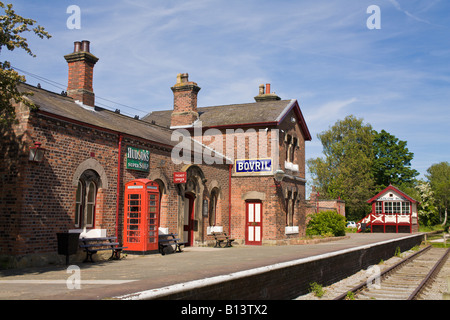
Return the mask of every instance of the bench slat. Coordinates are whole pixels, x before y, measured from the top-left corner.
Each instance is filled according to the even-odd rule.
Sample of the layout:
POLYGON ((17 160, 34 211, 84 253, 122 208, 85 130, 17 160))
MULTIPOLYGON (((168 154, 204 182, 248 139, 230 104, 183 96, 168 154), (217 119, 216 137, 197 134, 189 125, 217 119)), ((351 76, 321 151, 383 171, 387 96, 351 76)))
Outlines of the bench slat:
POLYGON ((160 243, 163 242, 161 243, 166 242, 175 241, 179 241, 182 239, 165 239, 163 240, 159 240, 160 243))
POLYGON ((83 249, 86 253, 86 257, 84 263, 89 261, 94 262, 92 256, 99 251, 111 250, 113 255, 108 259, 120 259, 120 254, 122 250, 128 247, 119 247, 119 242, 114 242, 111 240, 117 240, 117 237, 101 237, 97 238, 79 238, 79 247, 83 249), (108 240, 110 242, 104 242, 108 240))
POLYGON ((80 238, 79 241, 86 242, 100 241, 111 240, 115 240, 118 238, 116 237, 100 237, 98 238, 80 238))
POLYGON ((110 247, 119 245, 119 243, 100 243, 98 244, 88 244, 80 245, 81 248, 98 247, 101 247, 106 246, 110 247))

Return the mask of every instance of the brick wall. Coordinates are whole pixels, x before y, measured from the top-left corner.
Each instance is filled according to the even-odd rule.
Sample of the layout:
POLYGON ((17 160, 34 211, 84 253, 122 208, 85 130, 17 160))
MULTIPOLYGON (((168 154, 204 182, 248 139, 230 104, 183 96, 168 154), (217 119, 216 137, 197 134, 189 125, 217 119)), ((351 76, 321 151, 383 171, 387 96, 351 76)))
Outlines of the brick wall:
POLYGON ((16 108, 17 125, 12 127, 0 126, 0 135, 2 138, 0 145, 0 255, 13 254, 22 241, 22 239, 19 234, 21 219, 22 204, 24 199, 22 189, 25 178, 25 171, 28 164, 28 156, 29 148, 34 144, 27 133, 28 127, 28 119, 30 112, 28 108, 21 105, 16 108))
MULTIPOLYGON (((262 228, 263 243, 277 244, 281 240, 296 238, 305 234, 306 210, 304 205, 305 195, 305 183, 288 177, 277 186, 272 175, 248 175, 236 174, 233 168, 231 188, 231 228, 233 237, 243 243, 245 239, 246 205, 246 200, 262 200, 263 223, 262 228), (299 234, 285 235, 286 219, 286 198, 289 192, 295 192, 297 196, 294 207, 294 225, 299 227, 299 234), (251 199, 242 197, 251 192, 259 194, 259 198, 251 199)), ((193 130, 194 138, 206 145, 231 159, 233 163, 235 159, 274 158, 274 171, 279 167, 289 176, 294 177, 305 178, 305 139, 297 122, 290 121, 291 117, 295 117, 295 113, 292 111, 287 114, 286 119, 277 127, 254 127, 218 129, 214 128, 205 129, 200 132, 193 130), (294 171, 285 167, 287 145, 284 138, 288 135, 297 138, 298 143, 294 151, 294 158, 293 163, 298 165, 299 171, 294 171), (279 143, 275 147, 273 143, 279 143)))
MULTIPOLYGON (((39 253, 55 253, 57 248, 56 233, 74 229, 75 203, 77 184, 74 174, 81 164, 90 159, 94 160, 104 171, 103 181, 98 190, 96 201, 95 228, 106 229, 109 236, 114 235, 116 226, 116 208, 118 153, 119 138, 117 134, 45 116, 39 113, 32 113, 18 105, 18 124, 5 133, 1 148, 3 159, 0 165, 1 185, 0 208, 0 228, 1 234, 0 255, 14 255, 18 256, 39 253), (33 163, 28 161, 29 147, 38 140, 47 151, 43 163, 33 163)), ((150 178, 164 185, 165 192, 162 197, 161 208, 161 227, 169 228, 170 232, 181 233, 180 217, 183 212, 179 202, 184 199, 180 187, 172 183, 173 172, 183 170, 185 164, 175 165, 171 160, 171 150, 148 141, 125 136, 122 141, 119 210, 119 241, 123 231, 124 184, 134 179, 143 178, 150 178), (144 172, 126 169, 126 150, 127 146, 150 150, 150 172, 144 172)), ((208 199, 213 180, 215 186, 220 189, 221 195, 218 204, 218 221, 224 226, 228 227, 228 165, 215 165, 207 166, 199 165, 205 176, 205 191, 199 199, 208 199)), ((196 240, 206 240, 206 229, 208 222, 198 224, 205 229, 197 232, 196 240)), ((200 222, 202 218, 200 209, 195 216, 200 222)))

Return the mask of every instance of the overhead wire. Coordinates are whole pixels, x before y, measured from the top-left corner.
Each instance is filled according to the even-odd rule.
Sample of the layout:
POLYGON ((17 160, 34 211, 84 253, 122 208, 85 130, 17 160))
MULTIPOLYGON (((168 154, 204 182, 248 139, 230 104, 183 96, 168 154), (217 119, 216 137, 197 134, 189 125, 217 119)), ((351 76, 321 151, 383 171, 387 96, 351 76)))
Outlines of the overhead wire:
MULTIPOLYGON (((11 66, 13 69, 30 76, 39 80, 43 82, 58 88, 59 89, 66 90, 66 86, 47 78, 40 76, 19 68, 12 66, 11 66)), ((110 111, 114 111, 116 110, 115 106, 120 106, 141 112, 145 114, 149 113, 148 112, 137 108, 113 101, 96 95, 96 99, 98 99, 106 101, 115 105, 113 106, 96 101, 96 105, 97 104, 110 110, 110 111)), ((134 117, 135 115, 131 113, 121 111, 120 113, 123 114, 130 115, 128 116, 134 117)))

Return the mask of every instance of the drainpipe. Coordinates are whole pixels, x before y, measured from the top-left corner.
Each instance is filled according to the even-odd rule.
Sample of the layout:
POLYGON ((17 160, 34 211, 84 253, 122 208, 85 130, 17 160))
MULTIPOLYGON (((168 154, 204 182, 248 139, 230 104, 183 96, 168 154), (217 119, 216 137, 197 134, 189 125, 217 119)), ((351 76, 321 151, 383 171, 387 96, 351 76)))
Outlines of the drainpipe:
POLYGON ((121 166, 121 157, 122 143, 123 135, 119 133, 118 151, 118 155, 117 176, 117 183, 116 204, 116 218, 115 235, 118 239, 119 216, 119 212, 120 186, 121 166))
POLYGON ((229 235, 231 238, 231 179, 232 169, 233 165, 231 164, 229 164, 229 235))

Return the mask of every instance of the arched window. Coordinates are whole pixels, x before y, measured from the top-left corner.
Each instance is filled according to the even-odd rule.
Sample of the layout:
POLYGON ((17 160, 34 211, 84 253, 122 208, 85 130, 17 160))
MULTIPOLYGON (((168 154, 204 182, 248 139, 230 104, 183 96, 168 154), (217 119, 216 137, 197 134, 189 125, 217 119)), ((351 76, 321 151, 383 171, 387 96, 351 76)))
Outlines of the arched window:
POLYGON ((88 183, 87 189, 86 210, 86 227, 92 227, 94 226, 95 206, 95 202, 97 193, 97 189, 96 184, 92 181, 88 183))
POLYGON ((285 145, 286 151, 286 161, 289 162, 290 162, 291 155, 292 151, 291 144, 292 140, 292 136, 291 135, 287 135, 285 140, 286 146, 285 145))
POLYGON ((209 220, 209 226, 215 226, 216 224, 216 214, 218 195, 218 190, 219 189, 215 188, 211 191, 210 201, 209 220))
POLYGON ((76 199, 75 218, 75 227, 80 227, 81 215, 82 215, 83 207, 82 202, 83 204, 83 196, 84 192, 83 183, 80 181, 78 181, 78 185, 76 193, 76 199))
POLYGON ((297 147, 298 143, 298 139, 294 137, 292 140, 290 155, 290 157, 289 161, 292 163, 294 163, 294 158, 295 150, 297 147))
POLYGON ((289 191, 287 192, 286 203, 286 226, 294 226, 294 225, 295 205, 297 200, 298 192, 296 191, 289 191))
POLYGON ((93 170, 86 170, 80 177, 77 186, 76 196, 75 203, 75 216, 74 221, 75 227, 82 228, 86 227, 89 228, 93 228, 95 223, 95 212, 97 192, 99 181, 99 175, 93 170))
POLYGON ((292 192, 290 191, 287 192, 286 203, 286 226, 292 226, 293 224, 293 207, 292 192))

